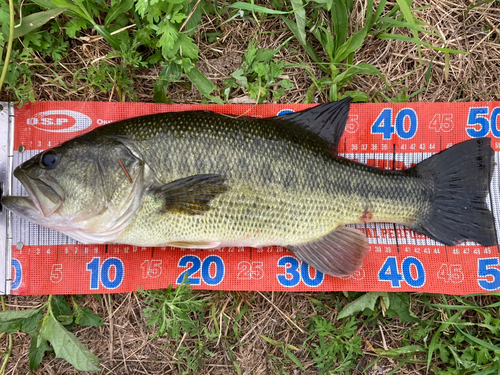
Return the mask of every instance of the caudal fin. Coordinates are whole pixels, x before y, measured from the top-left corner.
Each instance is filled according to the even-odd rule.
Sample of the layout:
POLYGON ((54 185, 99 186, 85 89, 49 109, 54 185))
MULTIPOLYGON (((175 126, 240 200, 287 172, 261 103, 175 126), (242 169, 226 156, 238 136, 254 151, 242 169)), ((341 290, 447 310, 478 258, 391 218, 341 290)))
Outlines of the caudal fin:
POLYGON ((494 166, 493 152, 490 138, 482 138, 466 141, 456 145, 425 160, 413 168, 427 183, 435 185, 431 197, 432 207, 420 220, 411 227, 416 231, 424 234, 446 245, 451 245, 464 240, 471 240, 486 246, 492 246, 497 244, 494 219, 492 212, 488 208, 486 202, 494 166))

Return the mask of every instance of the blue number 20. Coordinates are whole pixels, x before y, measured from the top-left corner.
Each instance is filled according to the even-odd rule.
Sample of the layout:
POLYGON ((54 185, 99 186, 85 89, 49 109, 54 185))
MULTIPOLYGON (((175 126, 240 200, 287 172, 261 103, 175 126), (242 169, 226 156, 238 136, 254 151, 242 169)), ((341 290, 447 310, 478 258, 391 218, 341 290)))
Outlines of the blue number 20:
POLYGON ((178 277, 176 281, 177 284, 181 284, 184 280, 185 276, 187 272, 187 283, 194 285, 200 285, 202 280, 206 284, 212 286, 218 285, 223 281, 225 273, 225 267, 222 258, 216 255, 211 255, 207 257, 202 261, 196 255, 186 255, 181 258, 178 263, 178 267, 190 267, 181 273, 178 277), (211 276, 210 269, 213 264, 215 273, 211 276), (192 277, 201 270, 201 277, 192 277))

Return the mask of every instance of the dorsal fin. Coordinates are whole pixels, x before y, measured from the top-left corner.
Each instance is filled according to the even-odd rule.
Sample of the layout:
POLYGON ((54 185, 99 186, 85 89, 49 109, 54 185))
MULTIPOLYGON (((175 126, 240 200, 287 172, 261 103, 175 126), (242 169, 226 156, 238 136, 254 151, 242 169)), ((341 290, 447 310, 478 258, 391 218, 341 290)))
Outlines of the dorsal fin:
POLYGON ((324 104, 302 111, 278 116, 273 118, 282 121, 287 121, 292 122, 316 134, 333 145, 335 150, 337 150, 347 122, 350 105, 352 98, 348 97, 340 101, 324 104))

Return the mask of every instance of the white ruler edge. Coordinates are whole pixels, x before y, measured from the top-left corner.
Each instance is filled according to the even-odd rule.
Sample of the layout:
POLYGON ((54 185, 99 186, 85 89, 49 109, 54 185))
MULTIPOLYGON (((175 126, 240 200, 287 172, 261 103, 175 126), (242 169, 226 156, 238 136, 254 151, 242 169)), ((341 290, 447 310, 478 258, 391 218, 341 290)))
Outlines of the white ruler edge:
MULTIPOLYGON (((2 195, 10 195, 12 190, 13 155, 14 127, 14 108, 13 104, 6 102, 0 102, 0 182, 2 189, 2 195)), ((11 277, 12 269, 11 265, 12 259, 12 237, 11 214, 7 209, 2 208, 0 215, 0 295, 10 294, 11 290, 11 277)))

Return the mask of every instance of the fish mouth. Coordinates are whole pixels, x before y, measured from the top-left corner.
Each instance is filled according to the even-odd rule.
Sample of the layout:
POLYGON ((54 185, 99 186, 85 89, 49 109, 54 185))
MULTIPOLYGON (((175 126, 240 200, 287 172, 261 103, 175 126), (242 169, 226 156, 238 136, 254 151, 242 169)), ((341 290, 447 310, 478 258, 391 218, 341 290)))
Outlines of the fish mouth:
POLYGON ((16 168, 14 175, 21 183, 28 193, 29 197, 10 196, 6 197, 2 197, 2 204, 10 210, 18 213, 22 216, 29 217, 33 216, 33 211, 37 211, 47 218, 58 211, 64 200, 64 193, 59 185, 53 181, 43 177, 37 178, 33 178, 20 168, 16 168))

